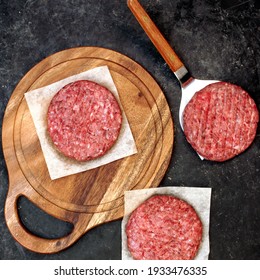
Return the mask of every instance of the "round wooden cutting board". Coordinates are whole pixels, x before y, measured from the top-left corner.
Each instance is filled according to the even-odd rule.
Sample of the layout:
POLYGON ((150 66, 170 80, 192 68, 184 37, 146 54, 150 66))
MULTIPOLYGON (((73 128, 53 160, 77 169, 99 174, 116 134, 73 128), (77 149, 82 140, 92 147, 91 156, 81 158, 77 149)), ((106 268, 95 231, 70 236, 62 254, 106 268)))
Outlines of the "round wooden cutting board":
POLYGON ((123 217, 124 211, 124 192, 128 190, 154 187, 158 186, 166 171, 171 157, 174 134, 172 117, 167 102, 163 93, 153 78, 139 65, 128 57, 108 49, 93 47, 82 47, 67 50, 51 55, 38 64, 27 73, 16 87, 8 103, 4 118, 2 135, 4 155, 9 173, 9 187, 5 207, 5 216, 8 227, 16 240, 30 250, 41 253, 53 253, 64 249, 72 244, 90 229, 100 224, 123 217), (129 122, 136 144, 138 153, 94 169, 51 181, 31 115, 24 97, 25 92, 42 87, 65 78, 99 66, 108 66, 118 91, 123 108, 129 122), (69 235, 56 239, 45 239, 34 235, 24 228, 19 218, 17 207, 17 200, 20 196, 24 196, 49 214, 73 224, 73 230, 69 235))

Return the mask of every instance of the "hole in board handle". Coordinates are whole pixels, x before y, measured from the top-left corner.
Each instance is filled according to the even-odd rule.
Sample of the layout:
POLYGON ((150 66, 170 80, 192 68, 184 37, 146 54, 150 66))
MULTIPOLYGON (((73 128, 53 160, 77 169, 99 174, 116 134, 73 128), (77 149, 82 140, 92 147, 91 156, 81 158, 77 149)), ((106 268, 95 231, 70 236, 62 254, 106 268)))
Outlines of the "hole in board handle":
POLYGON ((17 202, 17 206, 19 218, 23 226, 29 231, 36 236, 47 239, 54 239, 63 237, 67 235, 72 232, 74 226, 70 223, 56 218, 48 214, 42 210, 24 196, 20 196, 17 202))

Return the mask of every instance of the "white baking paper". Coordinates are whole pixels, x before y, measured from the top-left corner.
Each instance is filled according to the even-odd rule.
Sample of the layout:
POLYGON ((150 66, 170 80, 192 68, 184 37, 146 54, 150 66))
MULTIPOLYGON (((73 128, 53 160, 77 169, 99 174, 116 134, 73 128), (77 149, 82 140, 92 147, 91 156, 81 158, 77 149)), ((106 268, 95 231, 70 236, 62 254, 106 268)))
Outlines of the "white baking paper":
POLYGON ((158 187, 160 188, 143 189, 139 190, 125 191, 125 213, 122 222, 122 260, 133 260, 127 246, 127 239, 125 231, 125 228, 130 215, 137 207, 151 196, 156 194, 160 194, 173 195, 183 200, 192 205, 195 210, 200 218, 202 222, 203 226, 203 234, 201 243, 197 254, 194 260, 207 260, 210 251, 209 242, 209 235, 210 213, 211 192, 211 188, 187 187, 158 187))
POLYGON ((89 80, 97 83, 109 89, 116 97, 122 109, 117 89, 107 66, 101 66, 64 79, 44 87, 34 90, 25 93, 25 98, 29 107, 40 143, 50 176, 52 180, 81 172, 95 168, 125 157, 135 154, 137 151, 134 139, 128 122, 126 116, 123 111, 123 120, 120 134, 116 143, 104 156, 94 160, 83 162, 79 162, 65 157, 58 152, 52 144, 47 133, 47 110, 53 96, 64 86, 69 83, 79 80, 89 80))

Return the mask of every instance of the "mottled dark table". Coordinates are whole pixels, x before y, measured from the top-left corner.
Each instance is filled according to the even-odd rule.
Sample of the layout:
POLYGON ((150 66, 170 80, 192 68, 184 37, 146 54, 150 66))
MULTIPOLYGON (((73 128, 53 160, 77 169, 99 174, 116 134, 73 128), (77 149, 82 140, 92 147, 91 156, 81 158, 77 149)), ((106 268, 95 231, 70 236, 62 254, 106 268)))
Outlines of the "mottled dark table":
MULTIPOLYGON (((48 0, 0 0, 0 100, 1 124, 8 101, 16 85, 29 69, 46 57, 58 51, 77 46, 99 46, 112 49, 131 57, 151 73, 164 92, 170 106, 175 125, 175 139, 173 156, 168 170, 161 184, 163 186, 199 186, 212 188, 212 198, 210 232, 210 259, 260 259, 260 144, 259 129, 255 140, 248 150, 239 156, 224 163, 201 161, 185 140, 178 121, 178 111, 180 100, 180 88, 176 79, 143 31, 127 7, 125 0, 58 0, 54 1, 48 0)), ((240 85, 252 95, 259 109, 260 103, 260 9, 258 1, 229 0, 223 1, 189 0, 161 1, 140 0, 142 4, 193 75, 198 78, 225 80, 240 85)), ((121 245, 120 220, 94 228, 68 249, 55 255, 43 255, 31 252, 22 247, 12 238, 5 224, 3 208, 8 187, 8 177, 5 163, 1 149, 0 154, 0 259, 121 259, 121 245)), ((22 197, 19 202, 19 210, 22 221, 29 230, 38 235, 51 238, 61 236, 70 231, 70 226, 49 216, 22 197)))

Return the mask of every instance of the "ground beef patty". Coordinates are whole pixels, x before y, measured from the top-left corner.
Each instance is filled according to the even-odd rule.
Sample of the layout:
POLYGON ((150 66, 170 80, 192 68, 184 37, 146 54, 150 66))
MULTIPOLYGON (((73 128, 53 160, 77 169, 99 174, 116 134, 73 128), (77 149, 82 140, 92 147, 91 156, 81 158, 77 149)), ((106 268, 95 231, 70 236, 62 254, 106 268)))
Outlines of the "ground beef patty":
POLYGON ((80 161, 84 161, 94 159, 103 155, 109 150, 116 141, 120 131, 122 120, 122 116, 120 108, 116 99, 112 93, 106 88, 96 83, 86 80, 81 80, 66 85, 54 96, 49 106, 47 116, 47 122, 48 132, 54 144, 60 152, 69 157, 80 161))
POLYGON ((127 244, 130 252, 134 259, 143 260, 181 260, 192 259, 196 256, 202 237, 202 224, 193 207, 184 201, 169 195, 155 195, 150 198, 140 205, 131 215, 126 226, 127 244))
POLYGON ((197 152, 206 159, 214 161, 224 161, 232 158, 247 149, 254 139, 256 134, 257 126, 259 119, 258 111, 255 103, 248 93, 238 86, 224 82, 218 82, 209 85, 196 93, 186 107, 183 114, 183 122, 184 132, 188 141, 197 152))

